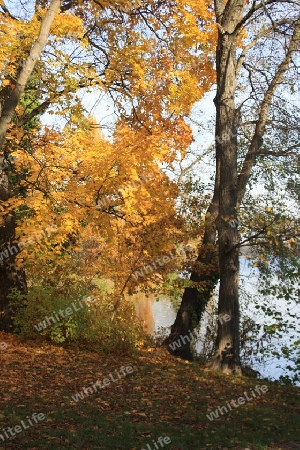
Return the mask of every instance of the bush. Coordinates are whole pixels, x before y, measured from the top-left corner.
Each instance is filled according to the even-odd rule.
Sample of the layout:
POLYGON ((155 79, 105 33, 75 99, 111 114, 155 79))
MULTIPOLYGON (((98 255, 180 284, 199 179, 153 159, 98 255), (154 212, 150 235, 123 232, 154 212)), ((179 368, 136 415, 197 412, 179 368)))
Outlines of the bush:
POLYGON ((86 317, 88 306, 83 301, 85 292, 78 287, 74 287, 67 290, 51 286, 34 286, 30 290, 26 298, 22 294, 22 301, 17 293, 13 293, 13 302, 16 308, 16 313, 14 319, 14 323, 17 331, 25 338, 30 339, 34 339, 38 337, 57 343, 69 342, 79 340, 87 322, 86 317), (69 316, 66 312, 68 307, 68 314, 71 310, 69 316))
POLYGON ((81 343, 103 353, 129 354, 134 353, 138 342, 145 340, 145 335, 137 318, 134 306, 130 301, 123 300, 120 304, 113 320, 111 320, 111 310, 105 304, 99 304, 93 305, 92 310, 88 315, 88 325, 84 330, 81 343))
POLYGON ((143 341, 145 337, 141 326, 136 316, 134 306, 131 302, 123 300, 119 306, 113 321, 111 319, 111 305, 108 305, 108 300, 104 298, 96 300, 91 303, 84 301, 87 291, 80 286, 74 284, 68 287, 48 286, 33 286, 26 297, 15 292, 11 295, 12 303, 17 311, 14 318, 14 323, 17 331, 26 339, 38 339, 50 341, 54 343, 74 343, 82 348, 86 348, 104 353, 130 354, 135 351, 137 342, 143 341), (68 316, 66 311, 71 311, 68 316))

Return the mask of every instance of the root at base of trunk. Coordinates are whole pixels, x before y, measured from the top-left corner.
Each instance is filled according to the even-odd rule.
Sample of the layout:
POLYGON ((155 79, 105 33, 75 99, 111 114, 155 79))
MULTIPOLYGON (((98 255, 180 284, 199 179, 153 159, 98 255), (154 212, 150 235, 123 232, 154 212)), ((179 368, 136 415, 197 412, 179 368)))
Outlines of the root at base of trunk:
POLYGON ((217 351, 210 361, 207 363, 206 367, 212 370, 219 371, 227 374, 242 375, 242 369, 239 357, 236 356, 233 348, 228 346, 225 350, 221 351, 217 351))
POLYGON ((163 344, 171 355, 181 359, 184 360, 192 362, 194 359, 189 346, 184 347, 180 348, 172 349, 172 343, 169 343, 167 346, 166 343, 163 343, 163 344))

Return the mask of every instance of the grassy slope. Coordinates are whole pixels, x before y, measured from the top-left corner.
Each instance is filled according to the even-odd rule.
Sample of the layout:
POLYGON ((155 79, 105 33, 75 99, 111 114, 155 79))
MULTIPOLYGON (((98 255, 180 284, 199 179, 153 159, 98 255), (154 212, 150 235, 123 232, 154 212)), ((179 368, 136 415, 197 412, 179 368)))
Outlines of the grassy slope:
MULTIPOLYGON (((39 347, 37 343, 19 343, 17 338, 0 333, 0 342, 7 342, 8 348, 0 351, 0 431, 19 424, 35 412, 45 414, 46 419, 4 441, 0 438, 0 450, 35 449, 43 450, 58 449, 133 449, 156 450, 154 444, 160 436, 168 436, 172 442, 163 448, 168 450, 237 449, 300 448, 300 442, 285 446, 283 442, 294 442, 300 439, 300 388, 283 387, 265 381, 231 377, 205 370, 195 363, 189 364, 174 359, 163 349, 144 350, 134 357, 100 356, 94 353, 51 346, 39 347), (72 398, 75 393, 118 370, 123 366, 134 366, 134 372, 76 403, 72 398), (245 391, 249 397, 255 385, 268 385, 266 393, 224 414, 212 422, 205 415, 210 411, 242 396, 245 391)), ((159 443, 157 449, 162 449, 159 443)))

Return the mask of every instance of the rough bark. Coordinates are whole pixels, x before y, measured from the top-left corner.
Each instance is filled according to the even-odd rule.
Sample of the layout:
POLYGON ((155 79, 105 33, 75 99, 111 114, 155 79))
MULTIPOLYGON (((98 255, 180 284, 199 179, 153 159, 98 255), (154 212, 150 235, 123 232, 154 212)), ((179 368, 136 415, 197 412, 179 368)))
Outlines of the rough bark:
MULTIPOLYGON (((216 120, 216 180, 213 200, 210 209, 202 245, 197 261, 201 262, 200 270, 192 273, 191 280, 203 282, 205 287, 202 292, 195 288, 185 290, 180 308, 174 324, 171 328, 171 334, 165 341, 166 345, 172 343, 181 335, 187 335, 199 322, 214 288, 219 275, 221 279, 219 313, 229 314, 232 320, 221 325, 226 331, 224 339, 222 329, 216 346, 224 346, 223 340, 226 340, 226 354, 230 355, 236 349, 239 354, 239 346, 237 341, 239 320, 238 307, 238 250, 235 246, 238 242, 237 228, 229 224, 236 223, 237 215, 236 207, 237 201, 237 162, 236 109, 234 103, 234 98, 236 78, 235 68, 236 64, 236 40, 235 25, 240 18, 243 8, 243 1, 235 2, 234 17, 222 1, 216 1, 216 12, 219 34, 216 59, 217 63, 217 93, 215 101, 217 115, 216 120), (219 236, 219 265, 214 262, 214 270, 210 271, 204 268, 205 264, 211 265, 213 258, 216 253, 216 223, 219 236), (204 250, 208 247, 214 249, 213 254, 204 250), (233 247, 233 251, 227 251, 233 247), (222 218, 216 221, 217 217, 222 218)), ((184 359, 192 359, 189 342, 172 352, 184 359)), ((233 358, 239 364, 238 358, 233 358)))
POLYGON ((5 166, 4 144, 8 127, 15 113, 15 110, 25 89, 26 85, 43 50, 47 42, 51 26, 56 14, 60 7, 60 0, 52 0, 45 16, 41 23, 39 35, 36 41, 33 45, 29 55, 22 67, 14 85, 4 88, 0 94, 0 171, 0 205, 3 211, 8 211, 1 217, 0 232, 0 253, 1 257, 0 264, 0 330, 8 332, 13 331, 13 321, 14 309, 11 305, 9 295, 15 288, 24 295, 27 291, 25 274, 23 270, 17 268, 15 259, 18 252, 15 240, 16 224, 15 216, 14 212, 10 210, 6 203, 11 196, 8 177, 8 172, 5 166))
POLYGON ((0 284, 1 288, 0 297, 0 309, 1 313, 0 318, 0 331, 10 332, 15 331, 13 325, 13 320, 16 309, 16 306, 11 304, 11 300, 9 296, 14 290, 18 290, 22 294, 27 294, 26 278, 23 268, 17 269, 15 258, 18 252, 17 242, 15 240, 15 230, 16 226, 14 213, 8 213, 3 219, 3 225, 0 229, 0 247, 2 250, 2 261, 0 261, 0 284))
POLYGON ((219 321, 216 345, 216 352, 209 365, 210 367, 227 372, 241 372, 239 353, 240 348, 239 341, 239 300, 238 291, 239 253, 237 245, 239 241, 237 226, 237 137, 238 118, 234 101, 236 85, 236 48, 237 34, 235 30, 242 16, 244 1, 233 1, 225 6, 217 1, 215 5, 218 25, 218 42, 216 56, 217 78, 217 92, 215 100, 216 112, 216 157, 220 165, 219 214, 217 223, 219 250, 220 283, 218 309, 218 314, 230 316, 230 321, 219 321))

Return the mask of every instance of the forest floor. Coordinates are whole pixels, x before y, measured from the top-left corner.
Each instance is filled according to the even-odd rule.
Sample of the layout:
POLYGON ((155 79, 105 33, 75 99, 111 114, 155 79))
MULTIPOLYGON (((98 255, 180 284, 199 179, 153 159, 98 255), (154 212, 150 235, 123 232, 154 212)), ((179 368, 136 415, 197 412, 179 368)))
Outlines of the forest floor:
POLYGON ((0 450, 17 450, 21 449, 44 450, 80 449, 85 450, 104 449, 127 450, 185 450, 220 449, 275 450, 300 449, 300 388, 283 386, 263 380, 229 376, 218 374, 200 367, 198 363, 188 363, 172 358, 164 348, 141 350, 133 356, 100 355, 89 351, 50 345, 41 345, 36 341, 24 342, 13 336, 0 332, 0 407, 0 450), (220 418, 212 418, 211 411, 217 411, 220 418))

